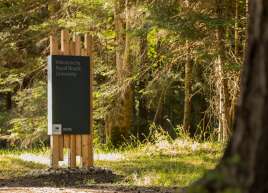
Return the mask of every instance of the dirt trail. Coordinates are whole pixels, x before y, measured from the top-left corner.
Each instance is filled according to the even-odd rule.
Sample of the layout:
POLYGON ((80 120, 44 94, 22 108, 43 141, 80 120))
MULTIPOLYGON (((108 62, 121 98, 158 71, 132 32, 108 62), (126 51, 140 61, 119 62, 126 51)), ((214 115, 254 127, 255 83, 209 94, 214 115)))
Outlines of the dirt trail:
POLYGON ((8 179, 4 179, 0 180, 0 193, 56 193, 112 193, 168 193, 172 193, 179 192, 178 188, 169 189, 165 188, 155 187, 150 188, 148 187, 142 187, 126 186, 118 185, 117 181, 121 183, 124 177, 115 174, 110 170, 100 168, 78 169, 64 169, 60 169, 54 170, 50 169, 42 170, 34 170, 27 174, 16 178, 8 179))
MULTIPOLYGON (((31 187, 32 188, 19 187, 13 188, 8 187, 4 188, 0 188, 0 193, 115 193, 115 191, 114 190, 110 191, 106 190, 90 189, 84 189, 66 188, 55 188, 45 187, 41 188, 31 187)), ((122 192, 116 192, 119 193, 124 193, 122 192)))
POLYGON ((5 188, 0 188, 0 193, 178 193, 182 192, 178 189, 160 189, 140 188, 132 188, 124 187, 126 188, 106 187, 102 187, 90 188, 92 187, 86 188, 63 188, 43 187, 3 187, 5 188))

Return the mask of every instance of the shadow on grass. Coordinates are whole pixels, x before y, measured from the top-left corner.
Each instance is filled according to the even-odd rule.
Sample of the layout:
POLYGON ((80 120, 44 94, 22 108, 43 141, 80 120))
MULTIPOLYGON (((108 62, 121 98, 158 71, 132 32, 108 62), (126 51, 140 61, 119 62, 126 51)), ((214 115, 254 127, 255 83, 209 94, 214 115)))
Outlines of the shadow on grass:
POLYGON ((117 175, 113 173, 109 170, 99 168, 79 169, 69 169, 61 169, 53 170, 51 169, 33 170, 23 175, 13 178, 9 178, 0 180, 0 187, 45 187, 49 186, 50 187, 77 187, 90 185, 95 184, 110 183, 114 183, 121 180, 122 176, 117 175))
POLYGON ((19 176, 26 175, 24 174, 34 169, 44 169, 48 167, 44 165, 32 162, 23 161, 23 160, 10 156, 0 156, 0 184, 3 180, 4 179, 11 178, 15 178, 19 176))
POLYGON ((21 160, 17 158, 10 156, 0 156, 0 187, 6 186, 7 187, 41 187, 50 186, 54 187, 77 186, 100 183, 114 183, 121 180, 122 176, 116 175, 110 170, 98 168, 80 169, 69 169, 65 168, 56 170, 48 169, 46 165, 21 160))

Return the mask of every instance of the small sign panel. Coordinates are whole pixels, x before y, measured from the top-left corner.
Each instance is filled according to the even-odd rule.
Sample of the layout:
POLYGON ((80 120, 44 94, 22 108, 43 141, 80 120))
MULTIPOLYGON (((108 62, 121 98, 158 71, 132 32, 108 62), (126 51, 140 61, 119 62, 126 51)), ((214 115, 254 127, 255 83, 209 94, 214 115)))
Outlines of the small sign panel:
POLYGON ((62 125, 60 124, 53 124, 52 127, 52 134, 57 135, 62 135, 62 125))
POLYGON ((90 58, 85 56, 60 56, 54 55, 48 57, 48 134, 51 135, 74 134, 90 134, 90 83, 89 73, 90 58))

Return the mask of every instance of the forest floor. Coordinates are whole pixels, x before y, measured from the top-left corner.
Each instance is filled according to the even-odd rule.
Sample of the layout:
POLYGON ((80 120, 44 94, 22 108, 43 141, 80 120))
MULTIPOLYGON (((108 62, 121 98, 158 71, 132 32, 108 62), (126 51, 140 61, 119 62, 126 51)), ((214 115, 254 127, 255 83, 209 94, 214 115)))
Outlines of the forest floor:
POLYGON ((213 169, 220 158, 222 154, 223 146, 216 143, 199 143, 189 140, 185 140, 179 139, 171 142, 165 139, 161 139, 153 144, 149 143, 135 147, 127 147, 121 151, 117 150, 106 152, 97 151, 95 154, 95 168, 91 168, 87 170, 75 169, 69 171, 66 167, 66 162, 61 163, 63 169, 57 170, 53 170, 49 169, 49 153, 48 149, 35 151, 16 151, 0 150, 0 192, 24 192, 28 193, 51 192, 69 193, 76 192, 99 192, 108 193, 135 192, 139 193, 162 192, 169 193, 178 192, 180 188, 188 185, 203 175, 206 170, 213 169))

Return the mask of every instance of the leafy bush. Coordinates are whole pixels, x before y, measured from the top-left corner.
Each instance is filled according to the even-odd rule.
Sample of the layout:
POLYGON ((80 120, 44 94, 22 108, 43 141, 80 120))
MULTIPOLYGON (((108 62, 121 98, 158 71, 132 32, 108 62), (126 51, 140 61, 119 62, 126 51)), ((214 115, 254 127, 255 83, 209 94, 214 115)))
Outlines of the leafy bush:
POLYGON ((13 112, 11 120, 9 122, 10 126, 10 130, 11 135, 10 135, 9 139, 12 145, 18 145, 21 147, 27 147, 35 145, 42 144, 47 141, 48 137, 47 136, 47 111, 46 84, 43 82, 38 82, 31 88, 20 91, 17 94, 14 98, 16 106, 13 112))

